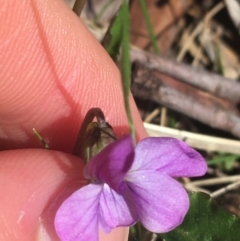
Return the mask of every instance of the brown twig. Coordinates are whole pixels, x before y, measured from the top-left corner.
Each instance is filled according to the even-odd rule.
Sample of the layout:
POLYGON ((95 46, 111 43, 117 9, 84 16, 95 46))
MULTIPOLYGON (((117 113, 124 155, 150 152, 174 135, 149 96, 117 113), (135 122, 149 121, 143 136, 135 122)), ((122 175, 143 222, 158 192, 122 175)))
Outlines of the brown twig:
POLYGON ((218 97, 235 102, 236 103, 240 102, 240 83, 230 80, 219 75, 215 74, 202 70, 194 68, 184 64, 177 63, 168 59, 146 52, 140 50, 136 48, 132 47, 131 50, 131 58, 133 62, 138 61, 150 70, 157 70, 162 73, 170 76, 183 82, 191 85, 208 92, 218 97))
POLYGON ((229 101, 220 99, 186 84, 180 82, 168 76, 162 74, 155 70, 151 70, 144 65, 137 63, 135 65, 135 70, 133 74, 132 91, 135 96, 145 99, 149 99, 200 121, 215 128, 217 128, 231 132, 234 136, 240 137, 240 117, 234 105, 229 101))

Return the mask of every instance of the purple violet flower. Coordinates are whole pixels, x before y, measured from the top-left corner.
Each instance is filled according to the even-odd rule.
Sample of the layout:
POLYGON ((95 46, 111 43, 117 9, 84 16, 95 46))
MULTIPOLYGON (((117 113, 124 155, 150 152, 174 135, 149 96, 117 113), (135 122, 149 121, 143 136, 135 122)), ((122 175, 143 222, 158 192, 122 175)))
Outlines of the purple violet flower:
POLYGON ((63 203, 57 212, 55 219, 55 228, 62 241, 73 241, 77 240, 86 241, 98 241, 98 233, 99 227, 106 232, 110 232, 114 228, 121 226, 130 226, 140 220, 145 228, 153 232, 160 233, 168 232, 180 224, 188 210, 189 206, 189 199, 187 193, 180 183, 176 181, 173 177, 191 177, 204 175, 207 168, 206 162, 200 154, 182 141, 172 138, 146 138, 139 142, 135 148, 131 136, 126 136, 109 145, 97 155, 93 157, 86 166, 84 171, 85 177, 91 180, 91 183, 75 192, 67 199, 63 203))

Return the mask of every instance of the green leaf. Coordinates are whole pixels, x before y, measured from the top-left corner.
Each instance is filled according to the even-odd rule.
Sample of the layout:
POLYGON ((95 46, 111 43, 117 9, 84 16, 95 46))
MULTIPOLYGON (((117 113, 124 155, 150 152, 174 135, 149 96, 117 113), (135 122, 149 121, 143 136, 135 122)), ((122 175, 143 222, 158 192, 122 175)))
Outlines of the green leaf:
POLYGON ((234 154, 229 154, 219 153, 218 155, 214 156, 215 157, 208 161, 207 160, 208 165, 215 165, 222 169, 230 170, 232 169, 234 164, 240 157, 240 155, 234 154))
POLYGON ((120 64, 120 68, 122 76, 122 82, 124 98, 124 103, 127 116, 131 134, 134 141, 135 141, 135 135, 134 126, 131 114, 129 97, 130 93, 131 73, 131 63, 129 49, 129 34, 130 18, 129 13, 128 4, 126 0, 124 0, 116 16, 113 20, 103 41, 102 44, 105 48, 113 60, 116 62, 119 51, 121 48, 120 64))
POLYGON ((130 92, 131 74, 131 63, 129 49, 130 42, 129 39, 129 33, 130 19, 128 5, 126 0, 125 0, 122 6, 121 5, 122 15, 123 24, 122 27, 122 53, 120 67, 121 65, 121 71, 123 83, 124 98, 124 102, 127 116, 130 128, 131 135, 134 141, 135 141, 135 135, 134 126, 131 114, 130 105, 130 101, 129 96, 130 92))
POLYGON ((190 208, 182 224, 171 232, 160 235, 167 241, 235 241, 240 240, 240 219, 222 209, 218 205, 215 201, 211 199, 209 195, 202 193, 191 193, 190 196, 190 208))
POLYGON ((218 70, 220 74, 220 75, 224 76, 224 72, 225 72, 222 59, 222 56, 219 44, 216 42, 215 45, 215 50, 216 60, 217 60, 216 62, 218 70))
POLYGON ((122 43, 123 33, 122 34, 123 25, 126 24, 124 20, 124 17, 123 8, 121 7, 115 17, 112 19, 107 31, 102 41, 102 45, 106 50, 113 60, 115 63, 117 59, 117 57, 119 54, 120 47, 122 43))
POLYGON ((151 21, 148 11, 147 6, 145 0, 139 0, 142 12, 143 12, 144 17, 147 27, 148 32, 150 37, 151 42, 154 49, 155 54, 160 54, 160 51, 157 43, 157 39, 154 33, 154 29, 152 24, 151 21))

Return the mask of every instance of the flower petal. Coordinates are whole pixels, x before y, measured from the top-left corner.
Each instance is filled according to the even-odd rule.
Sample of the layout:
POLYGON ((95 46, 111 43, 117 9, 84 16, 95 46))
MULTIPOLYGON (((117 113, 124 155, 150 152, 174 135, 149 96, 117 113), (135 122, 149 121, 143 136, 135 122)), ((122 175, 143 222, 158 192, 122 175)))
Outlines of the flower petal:
POLYGON ((67 241, 79 241, 77 240, 86 241, 98 241, 98 232, 99 228, 98 226, 99 206, 99 202, 100 196, 103 186, 101 185, 90 184, 75 192, 67 199, 66 199, 58 210, 55 219, 55 228, 57 233, 62 240, 67 241))
POLYGON ((111 229, 121 226, 131 226, 138 221, 138 214, 134 203, 132 199, 129 198, 132 196, 126 195, 126 199, 121 195, 117 193, 106 184, 104 184, 102 194, 101 192, 100 201, 100 206, 99 210, 100 212, 99 221, 103 230, 110 233, 111 229))
POLYGON ((123 179, 125 175, 131 166, 134 159, 134 147, 133 142, 131 136, 128 135, 110 144, 105 148, 98 154, 91 159, 89 163, 85 166, 84 174, 86 178, 100 181, 107 184, 117 192, 121 192, 124 187, 123 179))
POLYGON ((187 194, 183 187, 177 181, 170 177, 166 175, 160 173, 156 171, 135 171, 137 172, 128 173, 126 176, 127 184, 129 187, 135 201, 136 208, 138 209, 140 221, 141 221, 144 227, 153 232, 160 233, 168 232, 173 229, 177 226, 182 222, 184 217, 188 210, 189 206, 189 199, 187 194))
POLYGON ((207 169, 207 165, 205 161, 201 155, 195 150, 190 147, 184 142, 180 140, 173 138, 161 137, 163 138, 156 138, 152 137, 150 138, 146 138, 139 142, 135 150, 135 159, 133 164, 130 170, 157 170, 167 174, 173 177, 186 176, 192 177, 196 176, 200 176, 205 174, 207 169))

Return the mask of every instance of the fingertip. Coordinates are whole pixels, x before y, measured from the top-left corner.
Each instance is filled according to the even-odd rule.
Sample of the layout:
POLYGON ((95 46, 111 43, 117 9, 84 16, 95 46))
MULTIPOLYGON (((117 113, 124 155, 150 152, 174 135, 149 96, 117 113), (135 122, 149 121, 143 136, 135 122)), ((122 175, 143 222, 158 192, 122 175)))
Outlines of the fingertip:
POLYGON ((44 217, 53 220, 54 216, 53 212, 48 212, 49 209, 56 210, 65 196, 87 183, 83 176, 82 171, 84 166, 81 159, 67 154, 53 151, 28 149, 28 150, 4 151, 0 153, 0 188, 1 192, 0 205, 0 232, 4 237, 5 241, 16 240, 17 236, 18 240, 31 241, 36 239, 36 230, 39 224, 39 218, 44 217))
MULTIPOLYGON (((71 155, 54 151, 33 149, 23 150, 6 151, 0 152, 0 188, 1 192, 0 205, 0 233, 4 241, 9 241, 20 240, 26 241, 39 240, 43 241, 54 240, 59 240, 55 231, 54 222, 55 215, 57 210, 64 200, 75 191, 87 183, 83 176, 83 170, 84 164, 81 159, 71 155)), ((128 229, 124 228, 117 228, 110 233, 112 234, 107 234, 100 232, 100 241, 117 240, 121 241, 126 240, 128 229)))
MULTIPOLYGON (((7 149, 33 147, 39 147, 39 143, 33 140, 32 128, 35 127, 49 143, 52 149, 71 152, 82 121, 88 110, 93 107, 100 107, 105 114, 107 120, 113 127, 119 137, 129 132, 123 101, 121 81, 121 76, 116 66, 103 48, 75 14, 61 0, 45 1, 26 1, 18 2, 10 0, 4 8, 11 11, 12 6, 20 11, 12 19, 6 10, 2 17, 4 21, 4 15, 8 20, 3 34, 0 27, 0 38, 3 54, 0 66, 6 66, 0 70, 1 81, 0 86, 1 93, 0 100, 2 107, 0 111, 1 119, 1 127, 4 131, 0 133, 0 140, 3 140, 0 148, 7 149), (11 31, 7 31, 9 26, 11 31)), ((131 104, 138 135, 144 132, 139 115, 132 98, 131 104)))

